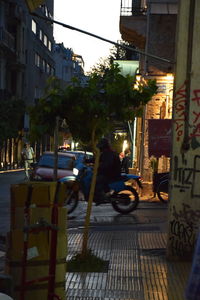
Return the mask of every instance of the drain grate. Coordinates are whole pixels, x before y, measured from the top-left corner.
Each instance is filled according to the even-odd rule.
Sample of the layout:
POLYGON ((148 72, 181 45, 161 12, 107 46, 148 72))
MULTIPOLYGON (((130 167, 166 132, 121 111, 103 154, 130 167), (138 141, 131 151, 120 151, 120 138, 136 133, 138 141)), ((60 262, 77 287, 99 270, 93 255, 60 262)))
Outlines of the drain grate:
POLYGON ((74 296, 74 291, 72 291, 73 295, 73 297, 71 294, 69 290, 68 289, 67 296, 66 294, 68 300, 118 300, 129 299, 140 300, 144 300, 144 296, 142 292, 140 291, 130 291, 116 290, 118 291, 110 290, 90 290, 86 291, 78 290, 77 292, 77 296, 74 296), (85 296, 88 295, 90 296, 85 296))
POLYGON ((141 250, 140 255, 143 256, 166 256, 166 248, 157 248, 153 249, 141 249, 140 252, 141 250))

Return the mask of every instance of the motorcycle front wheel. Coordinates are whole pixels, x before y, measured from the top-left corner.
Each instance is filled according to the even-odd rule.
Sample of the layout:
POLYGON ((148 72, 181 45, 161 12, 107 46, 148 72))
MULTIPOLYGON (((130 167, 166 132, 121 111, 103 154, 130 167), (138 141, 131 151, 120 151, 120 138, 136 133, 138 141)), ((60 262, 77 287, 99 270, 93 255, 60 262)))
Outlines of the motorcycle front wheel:
POLYGON ((127 186, 125 189, 117 193, 114 193, 111 197, 111 203, 114 209, 118 212, 122 214, 127 214, 133 211, 137 208, 139 201, 139 197, 137 192, 134 188, 127 186))
POLYGON ((78 204, 79 199, 78 194, 78 192, 74 191, 72 190, 74 189, 67 189, 65 196, 64 204, 64 207, 68 208, 67 209, 67 213, 69 214, 73 212, 76 208, 78 204))

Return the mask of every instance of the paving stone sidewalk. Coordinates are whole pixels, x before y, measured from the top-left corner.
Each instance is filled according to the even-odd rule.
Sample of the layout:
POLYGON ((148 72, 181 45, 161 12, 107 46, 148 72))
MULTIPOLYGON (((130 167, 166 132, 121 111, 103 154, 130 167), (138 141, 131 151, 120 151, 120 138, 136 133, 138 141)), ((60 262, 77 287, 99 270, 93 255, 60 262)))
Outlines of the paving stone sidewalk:
MULTIPOLYGON (((143 196, 137 210, 132 214, 125 216, 119 215, 112 209, 103 206, 93 208, 92 218, 89 242, 89 248, 100 257, 109 261, 108 271, 104 273, 66 273, 66 299, 71 300, 109 300, 113 299, 128 300, 184 300, 184 292, 190 269, 190 263, 183 263, 167 262, 165 253, 167 237, 166 232, 166 218, 167 207, 160 203, 156 203, 157 199, 149 199, 143 196)), ((86 202, 76 210, 75 219, 72 227, 68 232, 68 259, 81 250, 82 232, 83 221, 85 216, 86 202)), ((5 242, 0 240, 0 270, 2 270, 5 258, 5 242)), ((1 225, 3 234, 5 231, 4 221, 1 225)))
MULTIPOLYGON (((166 233, 153 231, 144 228, 140 231, 141 226, 136 226, 135 230, 127 231, 94 231, 90 233, 89 244, 89 248, 97 255, 105 260, 110 261, 107 273, 66 273, 66 299, 72 300, 87 299, 106 300, 110 299, 151 300, 184 300, 184 292, 190 269, 190 263, 170 262, 166 261, 166 241, 167 237, 166 233)), ((81 250, 82 232, 69 233, 68 240, 68 259, 81 250)))

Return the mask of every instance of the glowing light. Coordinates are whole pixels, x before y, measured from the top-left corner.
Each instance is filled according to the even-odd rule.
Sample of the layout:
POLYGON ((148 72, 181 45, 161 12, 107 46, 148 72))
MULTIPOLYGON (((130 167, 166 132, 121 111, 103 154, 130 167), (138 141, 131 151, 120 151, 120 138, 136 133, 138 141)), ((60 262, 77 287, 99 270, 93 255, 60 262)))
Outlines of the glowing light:
POLYGON ((140 82, 141 80, 141 76, 142 78, 141 74, 136 74, 136 82, 140 82))
POLYGON ((173 81, 174 79, 174 77, 172 73, 167 73, 166 75, 166 79, 169 81, 173 81))
POLYGON ((128 144, 127 140, 125 140, 123 141, 122 152, 123 152, 128 148, 128 144))

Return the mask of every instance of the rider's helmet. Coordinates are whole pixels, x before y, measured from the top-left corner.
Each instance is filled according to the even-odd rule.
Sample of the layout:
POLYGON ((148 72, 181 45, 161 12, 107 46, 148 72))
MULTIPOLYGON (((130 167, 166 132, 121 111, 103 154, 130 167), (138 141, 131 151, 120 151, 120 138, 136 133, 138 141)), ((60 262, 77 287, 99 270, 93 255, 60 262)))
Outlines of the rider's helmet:
POLYGON ((101 151, 105 149, 109 149, 110 148, 110 144, 108 140, 109 139, 103 138, 102 138, 97 145, 97 146, 100 150, 101 151))

